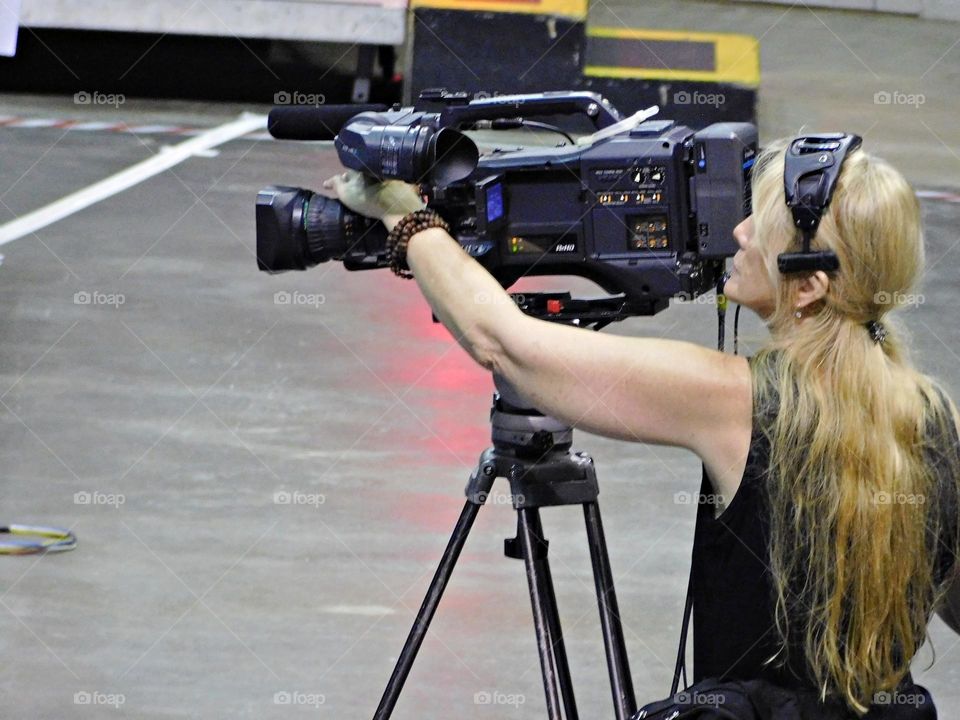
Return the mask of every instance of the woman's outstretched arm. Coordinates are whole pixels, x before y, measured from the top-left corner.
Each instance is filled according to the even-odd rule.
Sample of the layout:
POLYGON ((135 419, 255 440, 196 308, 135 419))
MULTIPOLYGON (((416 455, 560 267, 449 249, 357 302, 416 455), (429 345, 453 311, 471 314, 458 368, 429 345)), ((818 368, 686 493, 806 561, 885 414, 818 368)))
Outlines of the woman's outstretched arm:
POLYGON ((412 237, 406 259, 420 288, 437 317, 480 365, 502 375, 539 410, 581 429, 613 438, 685 447, 701 454, 727 433, 742 435, 742 425, 751 419, 750 375, 746 360, 686 342, 617 336, 534 319, 521 312, 496 280, 442 229, 429 229, 412 237))

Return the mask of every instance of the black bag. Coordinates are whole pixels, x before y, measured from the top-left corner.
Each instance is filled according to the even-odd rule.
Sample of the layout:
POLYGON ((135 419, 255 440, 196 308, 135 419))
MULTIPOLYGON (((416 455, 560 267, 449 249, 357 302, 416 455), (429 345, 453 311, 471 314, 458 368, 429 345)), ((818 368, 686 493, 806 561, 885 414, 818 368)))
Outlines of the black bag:
MULTIPOLYGON (((839 702, 821 703, 813 691, 787 689, 759 679, 741 681, 707 678, 663 700, 648 704, 633 714, 632 720, 857 720, 856 716, 839 702)), ((924 699, 920 702, 878 704, 859 720, 937 720, 937 712, 930 693, 923 686, 912 684, 903 691, 924 699)))
POLYGON ((739 681, 722 681, 715 678, 707 678, 663 700, 648 704, 633 714, 632 720, 802 720, 796 697, 794 693, 761 680, 739 681))

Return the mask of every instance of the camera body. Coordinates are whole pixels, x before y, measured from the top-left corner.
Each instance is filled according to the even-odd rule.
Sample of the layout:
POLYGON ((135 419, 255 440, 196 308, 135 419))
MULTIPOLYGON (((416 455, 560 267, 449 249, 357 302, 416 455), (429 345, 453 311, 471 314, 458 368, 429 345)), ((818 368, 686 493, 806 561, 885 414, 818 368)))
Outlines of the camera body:
MULTIPOLYGON (((718 123, 696 131, 668 120, 651 120, 584 144, 499 150, 480 156, 472 170, 464 166, 466 136, 459 135, 456 145, 457 172, 435 171, 444 158, 435 141, 428 162, 413 157, 404 165, 420 167, 425 177, 420 186, 430 206, 446 219, 456 240, 506 288, 525 275, 576 275, 590 279, 611 294, 654 313, 670 297, 692 298, 714 287, 724 270, 725 259, 737 251, 732 229, 750 213, 750 174, 757 152, 756 126, 748 123, 718 123)), ((352 270, 386 267, 385 230, 380 223, 355 215, 338 202, 300 189, 270 187, 259 193, 257 204, 258 258, 264 271, 299 269, 335 258, 352 270)), ((390 129, 398 112, 384 113, 374 140, 357 150, 378 119, 378 113, 365 112, 346 122, 340 134, 351 139, 349 154, 338 136, 337 146, 343 164, 353 168, 360 153, 370 174, 379 178, 398 177, 396 159, 404 132, 411 138, 409 156, 421 146, 425 155, 432 144, 422 128, 468 130, 476 116, 489 120, 495 112, 506 118, 543 113, 547 97, 550 112, 561 112, 567 95, 572 112, 589 108, 598 127, 610 127, 622 118, 601 97, 580 92, 498 97, 496 102, 464 99, 463 94, 431 96, 429 110, 445 99, 451 109, 425 115, 430 123, 417 123, 417 129, 390 129), (382 140, 392 136, 401 139, 388 145, 382 140)))
POLYGON ((524 275, 578 275, 589 279, 608 291, 639 301, 683 295, 691 298, 713 287, 724 269, 724 260, 738 250, 731 231, 750 212, 750 172, 756 153, 756 132, 752 125, 735 123, 714 124, 697 133, 670 121, 650 121, 586 148, 573 147, 521 150, 482 157, 475 172, 466 181, 427 189, 428 204, 449 222, 457 241, 507 288, 524 275))

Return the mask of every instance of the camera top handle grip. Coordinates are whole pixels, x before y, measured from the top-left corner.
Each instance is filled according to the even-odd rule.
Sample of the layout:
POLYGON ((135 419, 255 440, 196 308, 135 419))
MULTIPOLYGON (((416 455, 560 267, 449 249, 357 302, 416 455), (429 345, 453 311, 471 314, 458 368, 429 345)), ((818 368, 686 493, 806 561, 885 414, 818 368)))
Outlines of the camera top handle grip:
POLYGON ((552 91, 536 93, 491 96, 482 92, 474 94, 463 92, 452 93, 445 90, 424 90, 413 109, 424 112, 434 112, 440 115, 438 127, 459 127, 478 120, 490 120, 507 117, 511 118, 550 115, 568 115, 581 114, 587 117, 599 131, 622 120, 623 116, 600 94, 587 91, 552 91))

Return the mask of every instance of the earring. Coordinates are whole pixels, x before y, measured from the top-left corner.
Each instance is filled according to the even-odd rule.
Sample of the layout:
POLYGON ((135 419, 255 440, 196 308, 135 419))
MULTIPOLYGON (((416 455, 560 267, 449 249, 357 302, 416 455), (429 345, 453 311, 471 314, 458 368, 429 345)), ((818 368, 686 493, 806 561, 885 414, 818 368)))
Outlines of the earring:
POLYGON ((795 313, 795 318, 800 319, 802 319, 803 315, 802 311, 801 309, 797 309, 795 313))

